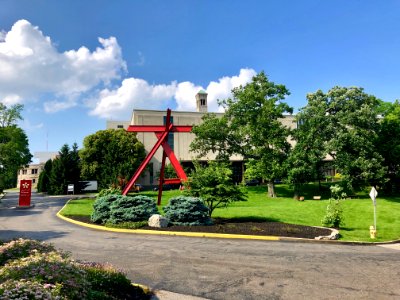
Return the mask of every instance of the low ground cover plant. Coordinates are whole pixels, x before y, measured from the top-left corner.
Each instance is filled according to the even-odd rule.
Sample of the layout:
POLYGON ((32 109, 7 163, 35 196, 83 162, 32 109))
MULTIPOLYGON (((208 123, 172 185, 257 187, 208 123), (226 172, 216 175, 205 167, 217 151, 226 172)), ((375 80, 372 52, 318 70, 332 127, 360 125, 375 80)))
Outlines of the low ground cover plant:
POLYGON ((145 293, 142 288, 132 285, 123 272, 108 264, 78 262, 71 259, 67 253, 54 250, 54 246, 36 241, 19 239, 0 246, 0 255, 5 263, 0 267, 0 299, 123 299, 149 299, 150 296, 145 293))

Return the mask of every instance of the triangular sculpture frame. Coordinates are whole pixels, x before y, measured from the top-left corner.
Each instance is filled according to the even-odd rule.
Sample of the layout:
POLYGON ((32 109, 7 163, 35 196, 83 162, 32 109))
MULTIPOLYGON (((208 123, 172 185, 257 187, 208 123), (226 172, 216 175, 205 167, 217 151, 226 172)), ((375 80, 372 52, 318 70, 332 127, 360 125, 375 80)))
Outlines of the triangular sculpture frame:
POLYGON ((127 129, 128 132, 153 132, 156 136, 158 140, 134 174, 123 190, 122 194, 127 195, 130 190, 146 167, 161 145, 163 149, 162 161, 160 173, 157 205, 161 204, 163 184, 165 183, 170 184, 180 184, 187 180, 187 176, 175 155, 168 142, 168 135, 172 132, 191 132, 193 126, 187 125, 182 125, 176 126, 171 123, 171 110, 167 109, 166 125, 130 125, 127 129), (165 163, 166 157, 168 157, 179 178, 167 179, 164 178, 165 163))

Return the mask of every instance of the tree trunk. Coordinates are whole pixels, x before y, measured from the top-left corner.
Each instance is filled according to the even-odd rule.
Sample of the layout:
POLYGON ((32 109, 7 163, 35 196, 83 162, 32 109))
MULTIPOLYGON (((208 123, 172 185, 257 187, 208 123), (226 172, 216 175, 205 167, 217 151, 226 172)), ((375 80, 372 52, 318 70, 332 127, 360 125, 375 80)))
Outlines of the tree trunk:
POLYGON ((268 196, 272 198, 276 197, 274 182, 272 181, 268 181, 268 185, 267 183, 268 189, 268 196))
POLYGON ((299 200, 300 192, 300 188, 298 184, 294 184, 294 194, 293 199, 298 200, 299 200))

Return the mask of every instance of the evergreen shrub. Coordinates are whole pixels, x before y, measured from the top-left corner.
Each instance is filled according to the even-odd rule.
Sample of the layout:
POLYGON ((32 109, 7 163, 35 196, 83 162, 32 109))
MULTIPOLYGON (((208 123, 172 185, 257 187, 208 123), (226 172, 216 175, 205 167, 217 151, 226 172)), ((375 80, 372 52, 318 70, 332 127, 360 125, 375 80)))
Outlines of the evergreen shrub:
POLYGON ((209 210, 204 204, 200 198, 191 197, 187 196, 179 196, 170 199, 169 203, 163 209, 167 218, 169 218, 170 222, 175 225, 191 225, 189 226, 198 225, 211 225, 212 221, 209 216, 209 210))
POLYGON ((116 224, 124 222, 135 222, 148 220, 151 215, 159 213, 155 202, 152 198, 145 196, 139 195, 134 197, 126 196, 119 196, 119 198, 111 204, 110 213, 110 217, 107 221, 113 224, 116 224))
POLYGON ((93 205, 94 210, 91 216, 91 221, 96 223, 100 223, 103 224, 107 222, 110 217, 110 214, 111 204, 117 200, 123 198, 125 200, 126 196, 110 194, 102 197, 97 197, 97 198, 93 205))

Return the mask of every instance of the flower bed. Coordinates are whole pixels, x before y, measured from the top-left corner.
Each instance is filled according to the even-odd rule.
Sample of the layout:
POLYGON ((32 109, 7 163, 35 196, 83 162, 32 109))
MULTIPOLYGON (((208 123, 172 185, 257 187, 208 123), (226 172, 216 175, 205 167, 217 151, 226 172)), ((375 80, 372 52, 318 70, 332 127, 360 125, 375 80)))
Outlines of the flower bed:
POLYGON ((132 285, 123 272, 108 264, 102 264, 74 261, 67 252, 58 251, 51 245, 32 240, 19 239, 0 245, 0 299, 149 299, 150 295, 146 294, 142 288, 132 285))

